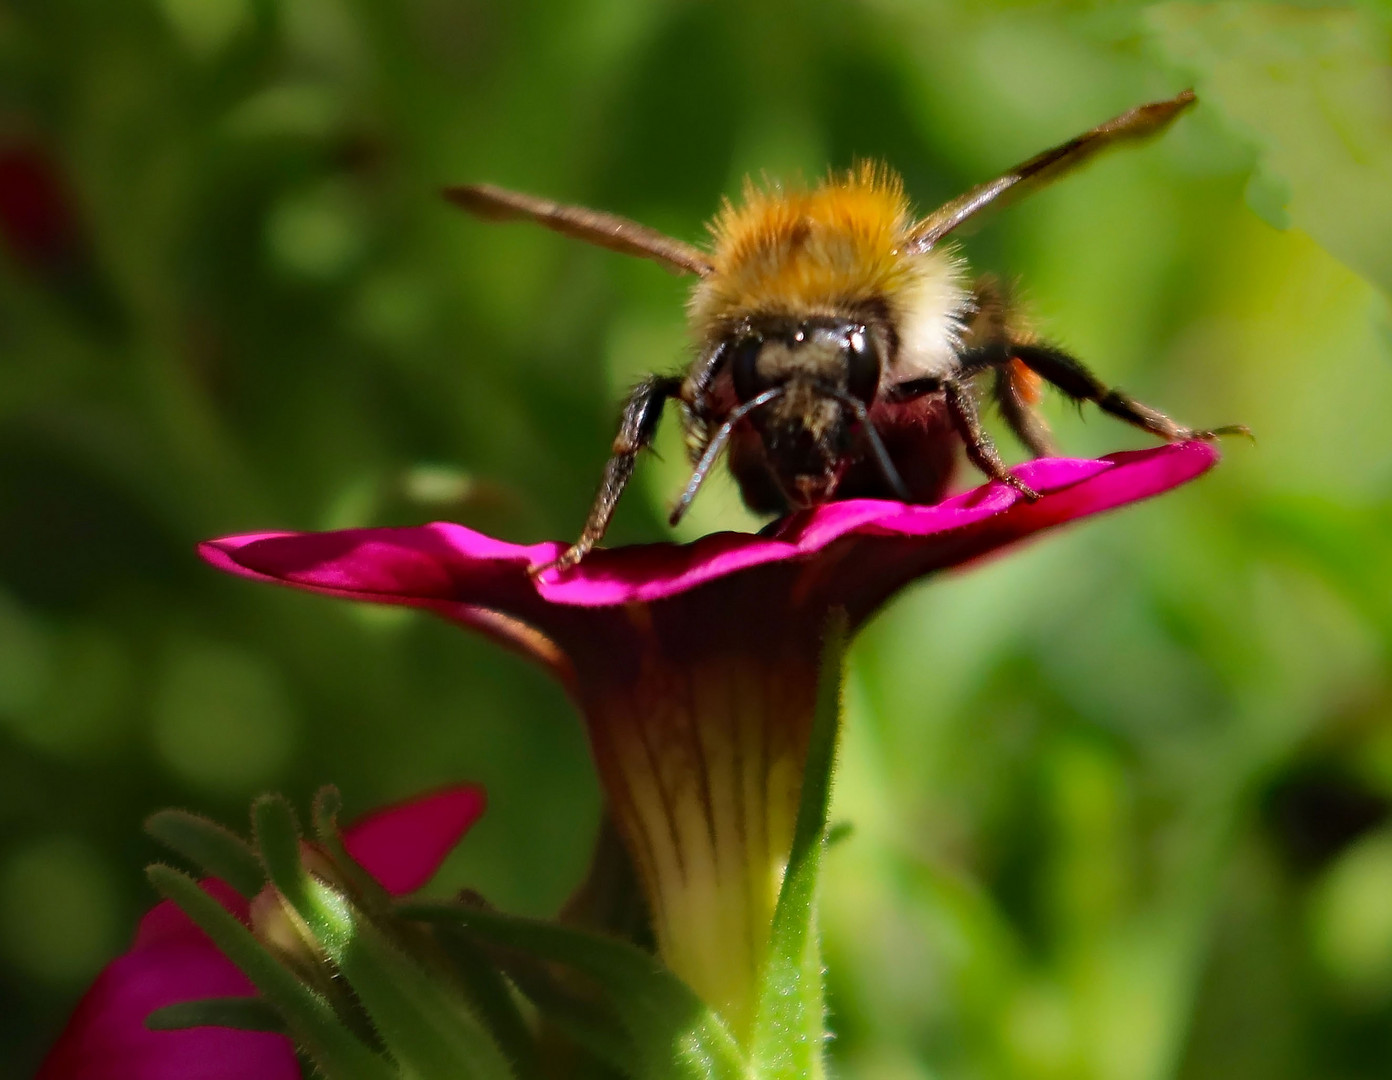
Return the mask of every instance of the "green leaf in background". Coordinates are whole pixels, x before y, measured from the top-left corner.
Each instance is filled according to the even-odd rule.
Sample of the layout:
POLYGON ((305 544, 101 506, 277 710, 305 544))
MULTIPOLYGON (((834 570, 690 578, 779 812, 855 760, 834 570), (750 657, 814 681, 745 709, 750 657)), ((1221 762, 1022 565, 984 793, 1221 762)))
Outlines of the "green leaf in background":
POLYGON ((1192 73, 1201 101, 1219 110, 1255 144, 1259 157, 1248 199, 1254 210, 1277 227, 1292 225, 1305 231, 1335 256, 1392 296, 1392 46, 1387 29, 1362 9, 1251 4, 1170 3, 1150 8, 1145 18, 1170 61, 1192 73))
POLYGON ((834 612, 826 629, 819 675, 818 693, 791 854, 773 921, 769 953, 762 975, 754 1034, 753 1056, 758 1077, 794 1079, 825 1076, 823 970, 816 925, 816 903, 840 719, 848 620, 844 611, 834 612))
MULTIPOLYGON (((1392 806, 1392 347, 1366 316, 1386 294, 1337 260, 1300 200, 1354 144, 1316 108, 1277 147, 1249 93, 1351 84, 1336 112, 1376 110, 1379 0, 1233 6, 879 2, 773 6, 598 0, 544 6, 407 0, 219 0, 250 12, 195 30, 198 0, 129 4, 47 0, 0 6, 4 162, 48 183, 48 254, 0 240, 0 959, 6 990, 0 1073, 32 1077, 83 993, 149 908, 140 822, 171 801, 232 823, 265 788, 308 793, 331 777, 361 810, 465 779, 487 785, 491 807, 430 888, 476 888, 505 911, 542 916, 558 910, 585 872, 600 806, 593 764, 570 700, 529 666, 443 621, 256 589, 203 568, 190 552, 197 539, 236 531, 458 522, 519 543, 568 537, 587 512, 627 379, 685 364, 681 280, 550 236, 462 221, 433 195, 440 183, 488 180, 625 214, 689 240, 746 173, 814 179, 864 156, 891 162, 923 209, 1120 110, 1195 85, 1203 103, 1164 139, 1048 188, 963 245, 973 269, 1015 279, 1040 332, 1187 423, 1249 422, 1262 445, 1234 448, 1202 484, 899 596, 858 635, 833 808, 857 833, 825 854, 817 922, 828 963, 829 1068, 841 1080, 1383 1078, 1392 1059, 1392 946, 1334 899, 1375 808, 1392 806), (1276 41, 1340 24, 1352 28, 1323 69, 1276 41), (1247 196, 1289 231, 1268 227, 1240 195, 1258 148, 1265 164, 1247 196), (478 503, 482 484, 526 494, 522 508, 478 503)), ((615 523, 613 543, 658 540, 683 454, 674 430, 667 466, 649 460, 615 523)), ((1044 405, 1071 457, 1149 444, 1143 437, 1052 397, 1044 405)), ((1343 240, 1366 253, 1389 233, 1379 204, 1344 200, 1343 240)), ((748 523, 725 475, 696 522, 696 532, 748 523)), ((558 1029, 557 1009, 510 959, 506 974, 558 1029)), ((578 995, 564 1001, 592 1034, 625 1036, 578 995)))

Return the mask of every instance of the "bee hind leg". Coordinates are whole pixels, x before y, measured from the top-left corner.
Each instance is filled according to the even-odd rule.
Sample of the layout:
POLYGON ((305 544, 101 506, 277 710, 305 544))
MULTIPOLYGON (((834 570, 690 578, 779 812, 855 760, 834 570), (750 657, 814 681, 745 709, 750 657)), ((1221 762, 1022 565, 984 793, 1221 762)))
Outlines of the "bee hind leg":
POLYGON ((1251 431, 1244 425, 1233 425, 1211 429, 1195 430, 1180 424, 1165 414, 1133 399, 1122 391, 1105 385, 1078 360, 1065 352, 1044 345, 1016 345, 1011 354, 1032 370, 1075 400, 1095 402, 1103 411, 1168 441, 1202 440, 1207 442, 1226 435, 1241 435, 1251 438, 1251 431))
POLYGON ((1038 458, 1056 456, 1057 450, 1048 423, 1035 407, 1020 379, 1020 362, 1013 359, 1006 364, 996 368, 992 393, 1001 415, 1016 437, 1032 456, 1038 458))
POLYGON ((652 444, 666 401, 680 396, 683 380, 681 376, 648 376, 633 389, 623 407, 619 429, 612 446, 612 455, 606 464, 599 488, 579 539, 554 562, 531 568, 533 577, 550 569, 567 569, 579 563, 603 537, 611 520, 620 496, 632 476, 638 455, 652 444))
POLYGON ((995 373, 992 394, 1001 415, 1015 436, 1034 458, 1055 456, 1056 451, 1048 424, 1036 409, 1040 377, 1015 358, 1015 350, 1020 345, 1033 342, 1034 337, 1017 306, 1009 286, 993 275, 980 276, 974 286, 970 316, 965 328, 964 342, 967 346, 959 356, 965 370, 989 368, 995 373))

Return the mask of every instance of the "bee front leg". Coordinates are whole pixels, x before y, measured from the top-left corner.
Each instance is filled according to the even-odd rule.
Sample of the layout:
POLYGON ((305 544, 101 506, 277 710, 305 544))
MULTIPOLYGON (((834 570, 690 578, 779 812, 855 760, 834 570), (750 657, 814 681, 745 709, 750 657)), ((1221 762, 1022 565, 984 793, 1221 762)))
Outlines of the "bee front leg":
POLYGON ((1107 387, 1078 360, 1063 351, 1040 345, 1019 345, 1012 350, 1013 356, 1075 400, 1093 401, 1104 411, 1168 441, 1181 441, 1195 439, 1210 441, 1225 435, 1243 435, 1251 438, 1251 431, 1244 425, 1233 425, 1212 429, 1197 430, 1181 425, 1163 413, 1135 400, 1118 389, 1107 387))
POLYGON ((623 407, 619 429, 612 445, 612 455, 606 464, 601 483, 579 539, 556 560, 531 570, 533 576, 551 569, 567 569, 576 565, 588 554, 604 535, 612 518, 617 502, 633 473, 638 454, 652 444, 666 401, 680 396, 683 380, 681 376, 648 376, 633 389, 623 407))
POLYGON ((976 403, 968 386, 958 381, 947 381, 943 387, 948 411, 958 432, 964 441, 968 458, 986 475, 1015 489, 1031 501, 1039 499, 1040 494, 1010 473, 989 435, 982 426, 976 403))

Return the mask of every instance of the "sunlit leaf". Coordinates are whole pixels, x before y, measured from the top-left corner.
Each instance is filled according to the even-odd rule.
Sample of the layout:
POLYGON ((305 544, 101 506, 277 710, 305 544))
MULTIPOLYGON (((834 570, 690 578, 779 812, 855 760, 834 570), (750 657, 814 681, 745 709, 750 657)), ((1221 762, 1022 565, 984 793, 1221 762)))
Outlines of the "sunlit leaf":
POLYGON ((1392 293, 1392 133, 1392 45, 1385 27, 1359 8, 1262 4, 1170 3, 1151 8, 1145 15, 1159 42, 1172 61, 1192 73, 1202 102, 1222 113, 1256 148, 1259 162, 1248 193, 1252 207, 1279 228, 1289 224, 1306 231, 1335 256, 1386 291, 1392 293))

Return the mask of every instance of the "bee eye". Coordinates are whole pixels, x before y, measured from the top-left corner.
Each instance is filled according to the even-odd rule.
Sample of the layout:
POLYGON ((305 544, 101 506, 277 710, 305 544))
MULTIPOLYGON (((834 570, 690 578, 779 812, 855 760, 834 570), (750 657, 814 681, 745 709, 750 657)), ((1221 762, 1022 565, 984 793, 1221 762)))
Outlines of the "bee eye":
POLYGON ((732 377, 736 394, 741 402, 748 401, 764 389, 760 384, 757 368, 757 362, 764 343, 760 337, 745 337, 736 342, 733 347, 730 361, 732 377))
POLYGON ((858 326, 849 333, 844 351, 847 381, 846 390, 867 405, 877 396, 881 374, 880 360, 864 329, 858 326))

